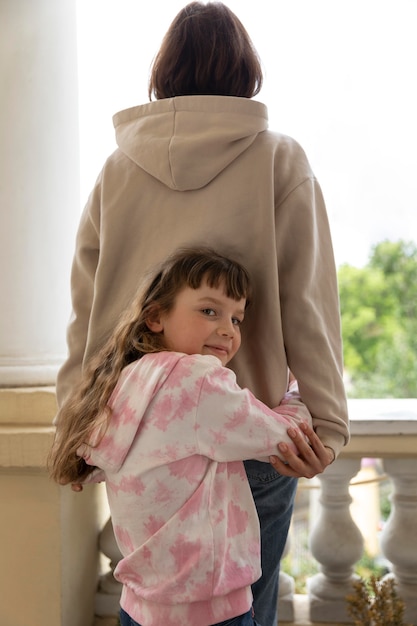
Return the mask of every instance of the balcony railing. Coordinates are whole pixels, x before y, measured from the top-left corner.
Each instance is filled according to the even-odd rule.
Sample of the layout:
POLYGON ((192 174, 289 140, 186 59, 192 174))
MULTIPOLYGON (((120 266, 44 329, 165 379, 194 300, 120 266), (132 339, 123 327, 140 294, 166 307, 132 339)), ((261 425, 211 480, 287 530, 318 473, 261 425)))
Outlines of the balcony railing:
MULTIPOLYGON (((354 572, 355 565, 361 558, 364 552, 364 539, 361 531, 351 515, 351 485, 361 470, 362 457, 381 459, 383 470, 392 484, 392 510, 381 536, 381 552, 396 582, 398 593, 406 605, 405 619, 409 624, 417 625, 417 400, 351 400, 349 404, 351 420, 352 441, 335 463, 319 476, 320 490, 318 513, 311 522, 310 545, 311 554, 318 564, 319 572, 309 579, 306 597, 301 601, 294 594, 295 585, 293 577, 281 572, 279 608, 281 622, 297 625, 297 608, 302 605, 312 623, 340 624, 353 621, 347 613, 346 595, 353 593, 352 583, 359 578, 354 572)), ((112 567, 102 577, 96 600, 96 615, 106 615, 117 610, 120 587, 113 579, 112 570, 119 558, 109 520, 101 535, 101 548, 111 561, 112 567)))
MULTIPOLYGON (((53 390, 1 390, 0 395, 0 482, 2 505, 0 531, 2 539, 2 601, 0 607, 0 623, 4 626, 22 626, 35 621, 43 626, 87 626, 112 623, 117 612, 120 589, 111 572, 119 558, 109 523, 104 524, 108 512, 103 507, 104 489, 91 485, 81 494, 75 494, 67 488, 60 488, 48 481, 44 467, 45 454, 53 437, 51 422, 55 409, 53 390), (100 550, 105 556, 100 577, 97 565, 100 550)), ((364 552, 364 536, 351 513, 352 485, 360 471, 362 458, 377 458, 391 485, 391 512, 380 536, 380 550, 398 587, 398 591, 406 605, 406 622, 417 626, 417 399, 407 400, 350 400, 352 440, 337 461, 317 479, 318 504, 311 519, 310 551, 319 571, 309 579, 306 593, 301 597, 295 593, 293 577, 282 573, 279 604, 281 624, 299 626, 311 623, 336 625, 353 621, 347 614, 345 596, 351 592, 355 565, 364 552)))

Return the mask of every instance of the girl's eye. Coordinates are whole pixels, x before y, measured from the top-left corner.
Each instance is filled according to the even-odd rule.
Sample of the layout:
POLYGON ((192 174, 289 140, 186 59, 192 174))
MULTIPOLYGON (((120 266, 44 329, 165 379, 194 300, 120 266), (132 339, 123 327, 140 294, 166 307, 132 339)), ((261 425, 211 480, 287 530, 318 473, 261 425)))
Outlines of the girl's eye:
POLYGON ((232 321, 233 325, 240 326, 238 325, 242 324, 242 320, 238 318, 232 318, 232 321))
POLYGON ((208 308, 206 308, 201 311, 206 315, 211 316, 217 315, 214 309, 208 308))

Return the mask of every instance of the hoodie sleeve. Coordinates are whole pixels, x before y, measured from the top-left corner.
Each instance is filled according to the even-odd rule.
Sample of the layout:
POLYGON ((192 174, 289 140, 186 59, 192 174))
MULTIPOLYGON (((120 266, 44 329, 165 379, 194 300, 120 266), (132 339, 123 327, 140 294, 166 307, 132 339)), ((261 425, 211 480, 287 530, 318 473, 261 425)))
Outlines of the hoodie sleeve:
MULTIPOLYGON (((94 293, 95 276, 99 259, 100 248, 99 227, 101 177, 100 176, 90 196, 81 218, 76 239, 76 246, 71 275, 72 312, 67 331, 68 357, 58 373, 56 390, 58 404, 60 408, 80 378, 87 340, 94 293)), ((59 423, 59 412, 55 419, 55 423, 59 423)))
POLYGON ((349 440, 347 401, 343 380, 343 361, 337 277, 328 218, 320 186, 310 170, 305 156, 301 149, 297 159, 306 175, 284 198, 277 199, 277 246, 277 258, 280 280, 280 296, 285 347, 289 366, 298 382, 301 395, 312 415, 314 428, 324 445, 331 447, 337 456, 341 449, 349 440))
POLYGON ((219 366, 207 372, 202 383, 196 417, 196 434, 199 453, 217 461, 230 461, 254 459, 267 461, 270 454, 280 455, 276 445, 281 442, 285 442, 296 452, 296 448, 287 433, 289 427, 297 427, 303 420, 311 425, 311 416, 295 388, 285 396, 279 407, 271 409, 255 398, 248 389, 242 389, 237 385, 235 374, 227 368, 219 366))

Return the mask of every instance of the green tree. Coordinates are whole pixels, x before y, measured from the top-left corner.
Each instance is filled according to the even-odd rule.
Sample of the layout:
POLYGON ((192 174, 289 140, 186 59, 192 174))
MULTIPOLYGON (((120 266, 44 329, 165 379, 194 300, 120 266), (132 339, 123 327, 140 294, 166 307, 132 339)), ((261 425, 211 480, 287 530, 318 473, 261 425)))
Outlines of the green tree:
POLYGON ((408 325, 410 323, 416 327, 417 319, 417 247, 414 243, 401 241, 396 242, 384 241, 374 247, 370 258, 369 267, 379 268, 383 272, 391 291, 394 295, 399 306, 399 311, 403 322, 408 325))
POLYGON ((414 243, 401 241, 396 242, 384 241, 372 248, 369 263, 363 268, 357 268, 346 264, 341 266, 338 273, 340 294, 344 348, 345 367, 353 386, 349 391, 350 397, 417 397, 417 247, 414 243))

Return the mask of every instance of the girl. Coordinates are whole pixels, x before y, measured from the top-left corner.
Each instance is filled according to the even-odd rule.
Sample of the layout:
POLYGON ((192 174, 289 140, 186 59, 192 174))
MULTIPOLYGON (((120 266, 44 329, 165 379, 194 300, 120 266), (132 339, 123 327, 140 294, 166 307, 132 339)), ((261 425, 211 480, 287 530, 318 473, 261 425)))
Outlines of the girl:
POLYGON ((114 573, 123 586, 121 601, 121 625, 163 626, 228 624, 253 625, 251 584, 261 576, 259 522, 242 461, 253 458, 267 460, 281 440, 292 446, 287 427, 312 419, 293 388, 277 410, 270 409, 237 385, 234 373, 225 367, 237 352, 241 343, 240 328, 251 295, 248 274, 240 265, 208 249, 186 249, 170 257, 139 296, 106 345, 83 376, 81 388, 72 401, 65 405, 62 425, 49 458, 51 476, 61 484, 105 480, 116 539, 123 556, 114 573))

